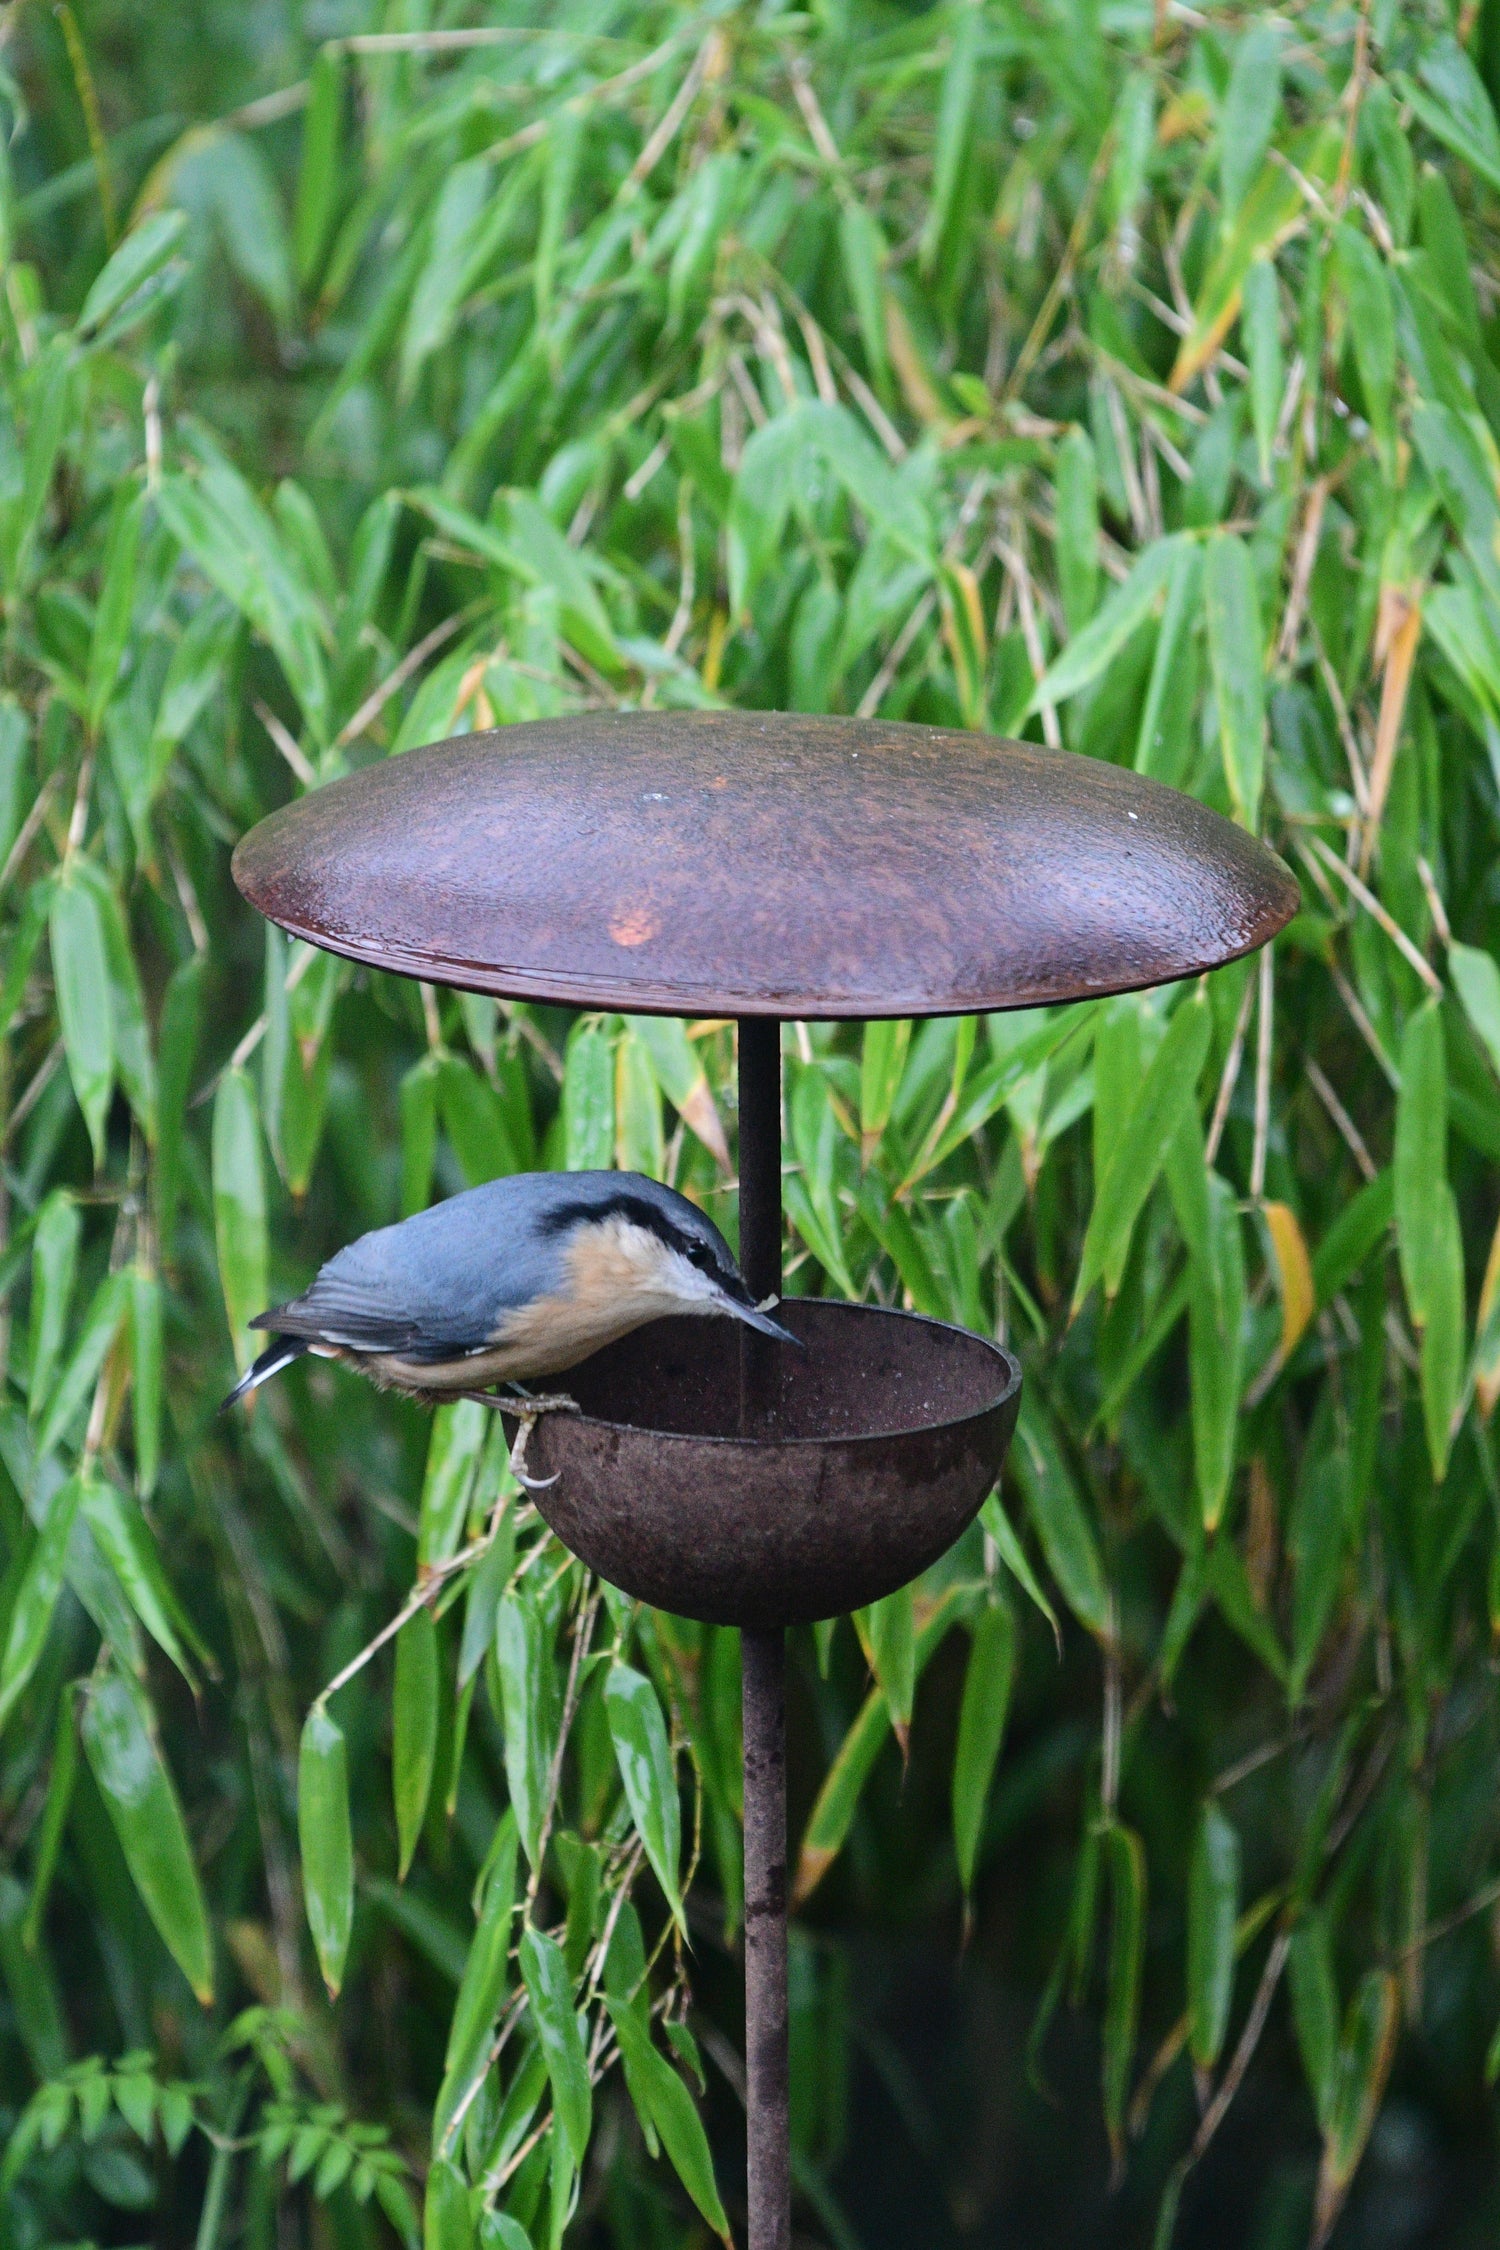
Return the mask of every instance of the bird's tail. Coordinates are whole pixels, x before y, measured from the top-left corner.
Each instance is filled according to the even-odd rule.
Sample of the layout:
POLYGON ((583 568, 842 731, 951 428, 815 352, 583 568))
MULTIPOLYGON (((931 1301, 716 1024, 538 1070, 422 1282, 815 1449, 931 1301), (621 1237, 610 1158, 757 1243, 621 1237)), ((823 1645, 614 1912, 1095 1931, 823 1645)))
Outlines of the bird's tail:
POLYGON ((258 1357, 222 1403, 220 1411, 226 1411, 238 1401, 306 1353, 310 1347, 304 1338, 276 1337, 258 1357))

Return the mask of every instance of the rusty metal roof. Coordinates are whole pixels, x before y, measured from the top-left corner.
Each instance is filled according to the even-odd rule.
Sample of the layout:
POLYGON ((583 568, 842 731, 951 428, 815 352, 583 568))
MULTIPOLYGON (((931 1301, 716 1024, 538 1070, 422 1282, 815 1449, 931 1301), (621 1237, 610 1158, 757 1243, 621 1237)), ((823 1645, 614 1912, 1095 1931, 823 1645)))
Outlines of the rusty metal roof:
POLYGON ((793 1018, 864 1018, 995 1010, 1133 989, 1180 978, 1256 949, 1298 908, 1298 887, 1285 865, 1256 839, 1185 795, 1102 761, 989 736, 877 721, 717 711, 601 714, 537 721, 416 749, 334 782, 271 815, 240 842, 233 874, 249 901, 293 934, 377 968, 482 992, 624 1011, 793 1018))

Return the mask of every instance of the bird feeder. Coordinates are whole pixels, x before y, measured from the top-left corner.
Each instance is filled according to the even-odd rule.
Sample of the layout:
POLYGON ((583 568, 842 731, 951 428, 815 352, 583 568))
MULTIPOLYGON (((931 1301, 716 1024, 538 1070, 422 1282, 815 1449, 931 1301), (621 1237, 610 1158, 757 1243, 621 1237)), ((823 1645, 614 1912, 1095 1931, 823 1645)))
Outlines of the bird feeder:
MULTIPOLYGON (((986 736, 874 721, 718 711, 545 719, 414 750, 334 782, 262 821, 235 852, 234 878, 252 904, 295 937, 376 968, 481 993, 602 1010, 738 1019, 741 1271, 757 1299, 782 1284, 780 1023, 988 1012, 1110 995, 1197 974, 1261 947, 1297 910, 1298 890, 1286 867, 1258 841, 1190 798, 1116 766, 986 736)), ((561 1542, 614 1586, 671 1612, 742 1629, 749 2250, 789 2250, 784 1628, 860 1608, 907 1583, 953 1544, 993 1487, 1018 1413, 1021 1370, 1006 1350, 957 1327, 893 1310, 815 1299, 782 1308, 804 1353, 715 1321, 667 1320, 636 1332, 566 1376, 581 1413, 545 1417, 530 1441, 538 1507, 561 1542)))

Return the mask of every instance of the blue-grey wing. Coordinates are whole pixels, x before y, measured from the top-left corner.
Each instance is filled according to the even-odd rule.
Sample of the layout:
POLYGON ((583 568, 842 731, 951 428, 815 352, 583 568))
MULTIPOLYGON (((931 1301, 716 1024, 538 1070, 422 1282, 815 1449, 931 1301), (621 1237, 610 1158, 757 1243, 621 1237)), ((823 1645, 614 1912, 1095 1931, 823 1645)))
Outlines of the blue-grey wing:
POLYGON ((515 1175, 458 1195, 401 1223, 366 1234, 329 1259, 303 1296, 259 1318, 256 1327, 342 1344, 354 1350, 434 1359, 479 1348, 496 1336, 508 1313, 557 1287, 561 1273, 562 1239, 549 1225, 548 1175, 515 1175))

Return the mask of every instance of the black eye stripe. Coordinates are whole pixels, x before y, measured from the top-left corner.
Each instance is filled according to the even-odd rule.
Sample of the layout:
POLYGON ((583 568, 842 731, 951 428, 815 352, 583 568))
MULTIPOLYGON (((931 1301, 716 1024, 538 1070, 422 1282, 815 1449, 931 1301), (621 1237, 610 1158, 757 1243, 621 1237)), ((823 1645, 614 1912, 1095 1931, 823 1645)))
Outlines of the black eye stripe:
POLYGON ((561 1205, 542 1221, 542 1231, 549 1234, 565 1232, 578 1222, 600 1223, 614 1216, 622 1217, 660 1238, 704 1272, 718 1278, 725 1272, 715 1245, 688 1234, 642 1198, 623 1193, 600 1206, 580 1200, 561 1205))

